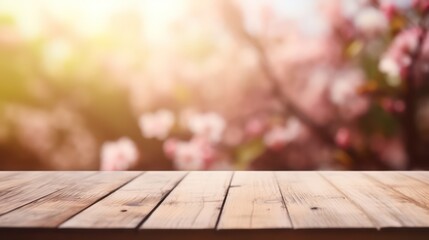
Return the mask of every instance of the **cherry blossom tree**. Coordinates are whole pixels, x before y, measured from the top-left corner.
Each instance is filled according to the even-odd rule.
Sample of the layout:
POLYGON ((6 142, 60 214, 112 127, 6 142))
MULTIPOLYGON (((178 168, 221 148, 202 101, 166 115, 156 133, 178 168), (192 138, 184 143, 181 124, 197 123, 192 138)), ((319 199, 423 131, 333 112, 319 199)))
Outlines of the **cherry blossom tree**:
POLYGON ((17 1, 3 5, 11 12, 0 13, 0 78, 0 119, 0 155, 11 160, 3 168, 100 169, 104 170, 157 169, 203 170, 234 169, 416 169, 428 167, 429 147, 429 41, 427 37, 429 2, 425 0, 310 1, 313 3, 285 3, 278 0, 261 1, 231 0, 211 1, 207 0, 115 1, 99 2, 92 0, 80 6, 70 0, 58 5, 47 2, 27 13, 22 2, 17 1), (305 10, 299 17, 291 17, 287 10, 295 5, 303 4, 305 10))

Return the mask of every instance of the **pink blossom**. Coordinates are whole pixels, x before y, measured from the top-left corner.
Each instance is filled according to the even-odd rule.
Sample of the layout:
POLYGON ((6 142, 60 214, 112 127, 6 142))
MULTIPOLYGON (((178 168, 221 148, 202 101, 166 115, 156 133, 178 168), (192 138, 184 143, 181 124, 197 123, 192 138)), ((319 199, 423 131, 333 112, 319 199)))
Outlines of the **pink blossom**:
POLYGON ((398 13, 397 7, 394 4, 390 3, 386 3, 381 5, 381 9, 389 21, 392 21, 394 18, 398 13))
POLYGON ((418 11, 421 13, 424 13, 428 11, 429 9, 429 1, 427 0, 413 0, 413 7, 418 11))
MULTIPOLYGON (((421 28, 412 28, 402 32, 396 37, 388 50, 384 55, 379 63, 379 67, 380 71, 388 75, 389 78, 398 78, 400 77, 405 78, 407 69, 412 61, 411 56, 414 51, 416 51, 418 43, 418 39, 421 33, 421 28)), ((388 81, 391 85, 398 84, 398 82, 390 82, 388 81)))
POLYGON ((144 114, 140 117, 139 122, 140 127, 143 135, 148 138, 156 138, 162 140, 166 138, 174 124, 174 115, 169 110, 161 109, 154 113, 150 113, 144 114))
MULTIPOLYGON (((389 57, 386 57, 382 58, 379 64, 379 67, 380 71, 385 73, 389 76, 392 77, 396 77, 400 76, 401 70, 401 65, 394 59, 389 57)), ((389 85, 394 86, 398 85, 401 82, 397 81, 393 82, 391 81, 393 80, 389 81, 389 85)), ((404 60, 407 61, 409 60, 407 59, 403 59, 402 62, 404 63, 404 60)), ((408 63, 404 64, 406 65, 408 65, 408 63)))
POLYGON ((368 108, 369 104, 369 100, 365 97, 358 93, 358 88, 364 84, 364 80, 362 74, 358 71, 354 71, 350 70, 340 75, 333 83, 330 90, 330 100, 338 107, 340 111, 346 119, 351 119, 360 115, 364 113, 368 108))
POLYGON ((245 131, 248 136, 253 137, 260 135, 264 131, 265 127, 265 123, 260 119, 256 118, 253 118, 246 122, 245 127, 245 131))
POLYGON ((213 160, 214 154, 214 150, 208 142, 203 139, 195 138, 188 142, 182 141, 184 142, 176 142, 174 149, 173 158, 173 162, 176 169, 183 170, 201 170, 206 168, 207 164, 213 160))
POLYGON ((177 148, 177 143, 178 145, 179 141, 175 139, 169 139, 165 141, 163 145, 163 150, 165 154, 169 157, 173 157, 175 152, 177 148))
POLYGON ((188 125, 189 129, 192 133, 198 137, 203 137, 210 141, 215 143, 220 141, 226 126, 225 120, 218 114, 213 112, 201 114, 194 114, 189 118, 188 125))
POLYGON ((277 126, 273 128, 268 132, 265 134, 264 139, 265 144, 269 147, 275 150, 279 150, 285 146, 290 142, 296 139, 302 131, 302 127, 300 121, 295 118, 290 118, 287 122, 285 126, 277 126))
POLYGON ((397 100, 389 98, 388 98, 381 100, 381 105, 386 111, 394 113, 400 113, 404 112, 406 107, 404 102, 401 100, 397 100))
POLYGON ((368 7, 361 10, 354 19, 354 23, 357 29, 364 34, 367 35, 371 36, 375 34, 385 32, 388 28, 388 20, 384 14, 382 12, 375 8, 371 7, 368 7))
POLYGON ((102 145, 101 152, 101 163, 100 170, 106 170, 110 171, 115 170, 126 170, 136 163, 139 157, 139 153, 136 146, 132 140, 128 138, 124 137, 116 141, 112 142, 107 142, 102 145))
POLYGON ((340 128, 337 132, 335 138, 337 145, 343 148, 346 148, 350 146, 351 136, 350 132, 348 129, 344 128, 340 128))
POLYGON ((362 78, 364 77, 358 72, 347 72, 341 75, 336 79, 334 80, 330 90, 330 98, 333 103, 337 105, 343 105, 347 103, 350 99, 355 98, 358 93, 357 89, 364 83, 362 78))

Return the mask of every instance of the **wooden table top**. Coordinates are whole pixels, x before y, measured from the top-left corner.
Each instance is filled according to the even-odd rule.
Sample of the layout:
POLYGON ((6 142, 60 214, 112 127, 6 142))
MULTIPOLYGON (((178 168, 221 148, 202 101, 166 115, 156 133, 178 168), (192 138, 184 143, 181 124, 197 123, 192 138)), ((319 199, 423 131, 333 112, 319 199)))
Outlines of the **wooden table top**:
POLYGON ((429 172, 422 171, 410 172, 286 172, 224 171, 212 172, 153 171, 149 172, 0 172, 0 239, 89 239, 99 237, 106 239, 160 239, 164 238, 195 239, 271 239, 292 237, 296 239, 363 239, 391 239, 412 238, 429 239, 429 172))

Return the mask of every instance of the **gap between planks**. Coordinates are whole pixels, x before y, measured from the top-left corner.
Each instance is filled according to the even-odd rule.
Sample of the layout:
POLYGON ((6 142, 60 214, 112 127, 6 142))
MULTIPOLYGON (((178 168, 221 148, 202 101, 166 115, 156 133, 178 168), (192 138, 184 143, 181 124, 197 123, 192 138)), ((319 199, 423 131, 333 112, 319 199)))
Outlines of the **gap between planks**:
POLYGON ((295 229, 337 228, 376 228, 370 220, 361 210, 342 193, 335 188, 325 179, 316 172, 278 172, 276 174, 281 192, 285 202, 290 218, 295 229))
POLYGON ((0 183, 0 190, 1 194, 0 199, 0 216, 7 214, 17 209, 46 197, 66 187, 70 184, 85 177, 96 174, 95 172, 80 172, 76 173, 72 172, 38 172, 22 172, 11 175, 5 180, 0 183), (45 176, 49 173, 49 177, 45 176))
POLYGON ((217 229, 219 230, 226 229, 245 229, 249 228, 253 229, 276 228, 291 228, 292 226, 282 197, 273 171, 246 171, 248 172, 240 171, 234 174, 228 194, 227 198, 225 202, 217 229))
MULTIPOLYGON (((62 222, 56 219, 57 224, 62 223, 61 228, 122 228, 145 229, 223 229, 320 228, 370 228, 401 227, 429 227, 429 174, 425 172, 274 172, 191 172, 187 175, 173 177, 169 180, 158 175, 158 181, 155 176, 161 172, 149 172, 124 180, 117 181, 116 185, 109 185, 110 181, 91 178, 108 187, 103 196, 99 191, 95 196, 82 193, 78 196, 90 196, 92 202, 83 206, 75 202, 69 204, 78 206, 73 211, 62 209, 70 214, 63 214, 62 222), (148 173, 153 176, 152 183, 146 179, 148 173), (111 212, 102 211, 112 204, 111 212), (126 206, 134 201, 134 206, 126 206), (134 194, 142 194, 136 198, 134 194), (127 211, 121 212, 125 206, 127 211), (150 186, 157 183, 158 187, 150 186)), ((15 226, 39 226, 53 227, 58 226, 46 219, 49 215, 44 215, 45 223, 33 215, 39 214, 37 206, 57 211, 51 208, 49 199, 53 200, 60 196, 60 201, 68 202, 68 197, 75 196, 67 191, 75 189, 98 189, 92 186, 77 187, 73 185, 73 181, 69 179, 69 183, 59 189, 24 204, 0 217, 0 226, 7 226, 8 217, 16 217, 29 216, 30 220, 25 219, 24 224, 15 226)), ((47 180, 42 184, 34 180, 28 189, 36 188, 38 184, 49 190, 47 180)), ((25 186, 23 182, 13 180, 14 173, 8 173, 12 180, 12 185, 25 186)), ((0 187, 8 189, 6 182, 0 182, 0 187)), ((3 180, 5 175, 0 175, 3 180)), ((54 177, 51 182, 56 182, 54 177)), ((33 176, 37 180, 37 174, 33 176)), ((83 200, 78 197, 77 201, 83 200)))
POLYGON ((124 184, 140 174, 136 172, 98 172, 94 175, 90 174, 82 179, 75 179, 65 187, 36 201, 30 203, 0 217, 0 227, 47 227, 52 228, 56 227, 85 208, 124 184))
POLYGON ((90 206, 61 225, 60 228, 84 228, 127 229, 138 228, 141 224, 154 210, 186 175, 186 172, 157 172, 153 171, 140 175, 90 206))
POLYGON ((230 180, 232 176, 232 171, 219 171, 217 172, 190 172, 171 192, 157 208, 153 212, 141 226, 142 229, 214 229, 223 203, 226 196, 226 192, 229 187, 230 180))
MULTIPOLYGON (((402 194, 399 193, 390 187, 374 180, 365 175, 361 172, 321 172, 322 175, 366 213, 376 224, 378 228, 395 227, 429 227, 429 213, 428 209, 423 208, 408 199, 402 194)), ((381 174, 381 176, 385 176, 385 174, 381 174)))

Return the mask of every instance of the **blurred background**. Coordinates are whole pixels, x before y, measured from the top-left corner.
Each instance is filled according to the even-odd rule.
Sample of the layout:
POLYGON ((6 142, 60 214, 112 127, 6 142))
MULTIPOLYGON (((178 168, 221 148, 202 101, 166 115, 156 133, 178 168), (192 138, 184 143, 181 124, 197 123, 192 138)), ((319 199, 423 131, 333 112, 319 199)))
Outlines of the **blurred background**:
POLYGON ((328 169, 348 170, 429 169, 429 41, 427 33, 428 0, 309 0, 303 1, 281 0, 57 0, 0 0, 0 170, 233 170, 305 170, 328 169))

